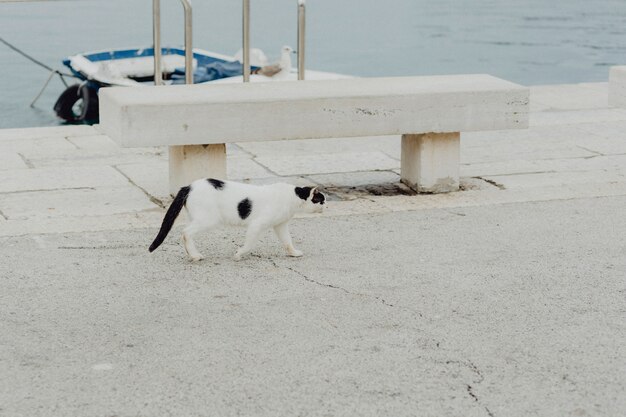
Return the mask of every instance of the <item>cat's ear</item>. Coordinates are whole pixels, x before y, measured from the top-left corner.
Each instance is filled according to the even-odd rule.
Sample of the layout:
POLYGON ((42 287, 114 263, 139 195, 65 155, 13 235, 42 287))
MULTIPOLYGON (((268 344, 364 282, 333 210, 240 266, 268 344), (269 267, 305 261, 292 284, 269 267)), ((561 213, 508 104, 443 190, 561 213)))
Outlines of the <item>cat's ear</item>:
POLYGON ((312 188, 310 187, 295 187, 295 194, 301 199, 306 201, 311 195, 312 193, 312 188))
POLYGON ((312 189, 311 196, 311 202, 314 204, 319 204, 323 205, 325 201, 325 197, 323 193, 321 193, 316 187, 312 189))

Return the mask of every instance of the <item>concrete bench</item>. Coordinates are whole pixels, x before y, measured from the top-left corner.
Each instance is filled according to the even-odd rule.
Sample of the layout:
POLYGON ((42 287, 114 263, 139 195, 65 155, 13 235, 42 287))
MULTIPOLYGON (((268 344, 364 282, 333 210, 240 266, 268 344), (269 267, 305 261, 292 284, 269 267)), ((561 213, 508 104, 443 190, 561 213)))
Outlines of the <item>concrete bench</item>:
POLYGON ((280 82, 249 84, 193 85, 129 88, 108 88, 100 90, 100 129, 123 147, 170 146, 170 188, 172 192, 195 179, 205 177, 226 178, 226 143, 235 142, 393 135, 402 135, 401 158, 401 178, 404 183, 419 192, 447 192, 459 189, 460 132, 526 128, 528 124, 529 89, 488 75, 458 75, 452 76, 377 78, 359 78, 323 81, 280 82))
POLYGON ((609 105, 616 107, 626 107, 626 66, 614 66, 610 68, 609 80, 608 93, 609 105))

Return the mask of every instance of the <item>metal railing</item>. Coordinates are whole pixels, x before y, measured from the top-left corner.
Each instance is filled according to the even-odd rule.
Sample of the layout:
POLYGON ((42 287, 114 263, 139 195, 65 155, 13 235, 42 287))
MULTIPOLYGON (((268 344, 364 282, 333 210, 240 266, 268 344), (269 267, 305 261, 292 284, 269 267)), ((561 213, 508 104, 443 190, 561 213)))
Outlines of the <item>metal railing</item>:
MULTIPOLYGON (((305 34, 306 12, 306 0, 298 0, 298 45, 297 49, 298 67, 298 80, 304 80, 305 74, 305 34)), ((250 82, 250 0, 243 0, 243 17, 242 21, 243 31, 243 43, 242 47, 243 57, 243 82, 250 82)))
POLYGON ((161 42, 160 19, 160 0, 153 0, 153 42, 154 70, 154 85, 162 85, 163 83, 161 67, 161 42))
MULTIPOLYGON (((162 85, 163 83, 161 63, 162 59, 161 47, 160 0, 153 0, 153 37, 154 59, 154 81, 155 85, 162 85)), ((192 36, 192 8, 189 0, 181 0, 184 9, 185 35, 185 82, 188 84, 193 84, 193 59, 192 36)), ((305 76, 305 38, 306 16, 306 0, 298 0, 298 45, 297 50, 298 72, 298 80, 304 80, 305 76)), ((242 27, 243 25, 243 82, 250 82, 250 0, 243 0, 242 27)))
POLYGON ((184 10, 184 16, 185 30, 184 34, 185 42, 185 82, 188 84, 193 84, 193 59, 192 36, 192 9, 191 4, 189 0, 181 0, 184 10))
POLYGON ((306 9, 305 0, 298 0, 298 36, 297 40, 298 44, 297 49, 298 73, 298 80, 304 80, 305 76, 305 37, 306 9))
POLYGON ((250 78, 250 0, 243 0, 243 17, 242 21, 243 33, 243 52, 243 82, 249 82, 250 78))
MULTIPOLYGON (((185 38, 185 82, 188 84, 193 84, 193 58, 192 35, 192 8, 189 0, 181 0, 184 10, 185 38)), ((163 85, 161 60, 162 61, 161 45, 160 10, 160 0, 153 0, 153 36, 154 58, 154 81, 155 85, 163 85)))

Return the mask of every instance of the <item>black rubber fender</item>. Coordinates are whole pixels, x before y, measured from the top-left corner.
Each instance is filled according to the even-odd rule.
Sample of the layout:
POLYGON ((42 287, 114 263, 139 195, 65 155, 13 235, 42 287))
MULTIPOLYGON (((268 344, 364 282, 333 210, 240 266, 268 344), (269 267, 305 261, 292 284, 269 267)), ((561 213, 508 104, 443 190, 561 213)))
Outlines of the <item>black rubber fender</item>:
POLYGON ((58 117, 71 123, 92 122, 97 122, 98 118, 99 104, 97 91, 83 84, 75 84, 68 87, 59 97, 54 105, 54 110, 58 117))

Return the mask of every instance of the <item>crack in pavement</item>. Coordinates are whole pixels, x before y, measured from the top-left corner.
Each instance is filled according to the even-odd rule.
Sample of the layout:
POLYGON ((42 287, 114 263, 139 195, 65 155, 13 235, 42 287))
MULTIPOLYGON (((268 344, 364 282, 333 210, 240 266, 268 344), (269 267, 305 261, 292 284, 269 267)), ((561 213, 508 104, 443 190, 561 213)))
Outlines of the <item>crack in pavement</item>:
POLYGON ((136 187, 144 193, 152 203, 158 206, 163 209, 167 208, 166 204, 163 201, 149 193, 149 192, 140 186, 136 184, 133 180, 120 169, 119 169, 117 165, 113 165, 112 168, 122 175, 122 176, 126 178, 130 184, 136 187))
MULTIPOLYGON (((376 296, 360 293, 355 293, 348 290, 342 287, 331 284, 320 282, 309 277, 303 273, 291 267, 287 266, 281 266, 295 273, 300 276, 306 281, 316 285, 338 290, 342 291, 347 294, 362 297, 373 298, 379 301, 384 305, 390 307, 395 307, 395 305, 388 302, 380 296, 376 296)), ((272 263, 275 268, 281 268, 273 259, 269 259, 270 263, 272 263)), ((421 317, 421 313, 417 313, 421 317)))
POLYGON ((17 154, 23 161, 26 166, 31 169, 35 168, 31 161, 24 156, 23 154, 18 152, 17 154))
POLYGON ((471 398, 473 398, 475 402, 484 408, 486 412, 489 417, 495 417, 495 415, 489 409, 489 408, 481 404, 481 403, 476 395, 473 391, 472 385, 466 384, 467 391, 471 398))
POLYGON ((584 159, 593 158, 600 156, 605 156, 603 153, 590 149, 580 145, 575 145, 579 148, 591 153, 596 154, 594 155, 589 157, 585 157, 584 159))
MULTIPOLYGON (((473 373, 479 378, 471 382, 474 384, 479 384, 483 382, 485 378, 483 374, 477 366, 473 362, 469 360, 465 361, 457 360, 449 360, 445 361, 446 366, 450 364, 455 364, 463 366, 469 369, 473 373)), ((473 386, 469 384, 465 384, 468 395, 479 405, 483 407, 489 417, 495 417, 494 413, 486 406, 482 403, 476 394, 473 390, 473 386)))
MULTIPOLYGON (((269 262, 276 268, 284 268, 302 277, 305 281, 316 285, 341 291, 346 294, 370 298, 380 301, 385 306, 398 308, 412 313, 416 313, 421 317, 423 317, 421 313, 386 302, 382 297, 359 293, 352 292, 342 287, 327 283, 320 282, 291 267, 277 264, 273 259, 269 259, 269 262)), ((465 361, 459 360, 447 360, 444 362, 438 362, 446 365, 455 364, 465 367, 471 371, 476 377, 472 382, 474 385, 482 383, 485 378, 483 374, 476 364, 469 360, 465 361)), ((495 415, 488 407, 483 404, 474 391, 472 385, 466 383, 465 386, 468 394, 479 406, 483 408, 489 417, 495 417, 495 415)), ((439 348, 439 342, 437 342, 437 348, 439 348)))
POLYGON ((478 367, 472 362, 468 360, 469 361, 453 360, 447 360, 445 363, 446 365, 453 364, 461 365, 466 367, 479 377, 479 379, 474 381, 473 382, 477 384, 482 382, 484 381, 484 377, 482 373, 478 367))
POLYGON ((478 402, 478 397, 474 394, 472 390, 472 386, 468 384, 466 384, 466 387, 469 395, 477 402, 478 402))
POLYGON ((490 184, 502 190, 506 189, 504 185, 502 184, 496 183, 498 182, 479 176, 475 176, 477 177, 471 177, 473 178, 481 180, 490 184))
POLYGON ((70 136, 66 136, 65 135, 64 140, 72 145, 75 149, 80 150, 82 149, 75 143, 71 140, 70 141, 70 136))
POLYGON ((284 175, 281 175, 271 169, 267 166, 257 160, 255 155, 255 157, 251 158, 252 161, 260 166, 273 175, 278 177, 282 177, 284 175))

